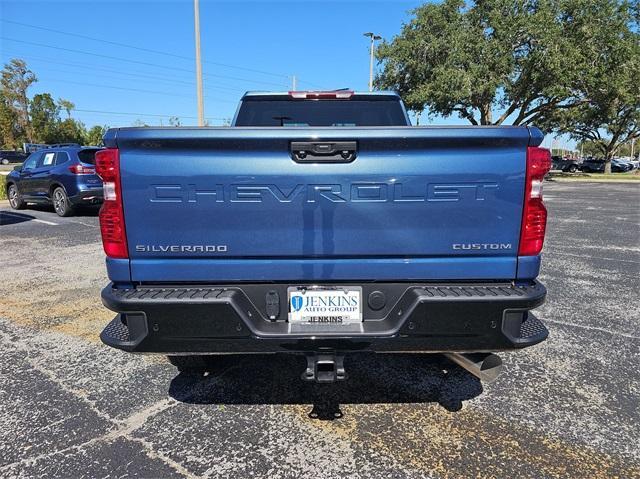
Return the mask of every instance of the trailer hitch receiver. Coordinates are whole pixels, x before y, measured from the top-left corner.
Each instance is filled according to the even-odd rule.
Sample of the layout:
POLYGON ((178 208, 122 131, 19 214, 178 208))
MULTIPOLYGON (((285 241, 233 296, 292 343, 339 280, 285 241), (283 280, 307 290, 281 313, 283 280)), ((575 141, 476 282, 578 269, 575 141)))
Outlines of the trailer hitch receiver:
POLYGON ((307 366, 302 375, 302 379, 308 381, 314 381, 320 383, 329 383, 346 379, 346 373, 344 367, 344 355, 328 354, 314 354, 306 356, 307 360, 307 366))

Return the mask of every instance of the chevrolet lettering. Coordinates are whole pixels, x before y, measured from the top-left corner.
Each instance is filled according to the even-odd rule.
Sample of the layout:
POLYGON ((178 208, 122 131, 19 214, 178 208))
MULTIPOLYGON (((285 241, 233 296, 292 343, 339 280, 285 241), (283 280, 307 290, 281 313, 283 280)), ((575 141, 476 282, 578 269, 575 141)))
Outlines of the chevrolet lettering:
POLYGON ((270 201, 282 203, 291 203, 295 201, 311 203, 323 201, 336 203, 359 202, 394 202, 398 203, 413 202, 438 202, 483 201, 494 194, 499 184, 487 182, 443 183, 417 184, 409 179, 408 184, 392 182, 387 183, 377 182, 363 182, 344 185, 340 184, 298 184, 288 187, 283 187, 273 184, 238 184, 228 185, 218 184, 208 188, 194 184, 182 185, 176 184, 152 185, 150 203, 179 203, 194 204, 203 202, 212 203, 257 203, 270 201))

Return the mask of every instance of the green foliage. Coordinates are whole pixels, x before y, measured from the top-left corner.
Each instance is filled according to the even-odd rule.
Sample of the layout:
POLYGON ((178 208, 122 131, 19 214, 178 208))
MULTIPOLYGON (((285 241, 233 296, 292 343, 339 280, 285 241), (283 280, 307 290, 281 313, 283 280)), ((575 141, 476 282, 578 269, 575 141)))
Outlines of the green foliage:
MULTIPOLYGON (((596 142, 589 140, 585 140, 578 143, 576 147, 576 151, 581 151, 584 156, 602 157, 604 156, 601 148, 596 142)), ((633 149, 630 142, 620 144, 616 151, 616 156, 627 157, 632 156, 637 157, 640 152, 640 141, 636 141, 633 149)))
POLYGON ((0 143, 3 149, 15 149, 21 147, 23 142, 52 143, 63 143, 70 142, 82 144, 101 145, 103 136, 108 126, 95 126, 87 131, 83 123, 71 117, 71 113, 75 108, 75 104, 68 100, 60 98, 55 102, 51 94, 47 93, 36 94, 30 101, 27 95, 27 88, 36 81, 36 77, 27 67, 23 60, 13 59, 3 67, 0 88, 0 143), (62 111, 66 112, 66 119, 60 116, 62 111))
POLYGON ((445 0, 438 4, 428 3, 414 10, 412 19, 392 41, 383 43, 376 54, 383 68, 376 80, 376 87, 394 89, 400 92, 409 109, 418 113, 426 110, 429 115, 457 115, 473 124, 501 124, 508 121, 514 124, 542 124, 548 129, 558 128, 552 121, 557 111, 573 108, 586 102, 584 84, 590 80, 603 61, 601 53, 615 49, 621 32, 628 29, 628 4, 614 0, 445 0))
POLYGON ((105 125, 103 126, 95 125, 86 132, 85 140, 87 145, 94 146, 103 146, 103 137, 109 127, 105 125))
POLYGON ((57 142, 62 143, 73 143, 84 144, 86 136, 86 129, 83 123, 70 117, 59 122, 57 130, 57 142))
POLYGON ((54 143, 57 141, 60 109, 56 104, 49 93, 35 95, 31 101, 30 108, 30 114, 32 126, 34 134, 33 141, 39 143, 54 143))
POLYGON ((29 104, 27 93, 28 88, 37 80, 32 71, 28 69, 25 62, 19 59, 13 59, 5 65, 1 73, 0 85, 3 101, 3 110, 8 109, 11 113, 3 111, 3 127, 0 133, 2 136, 2 144, 16 146, 15 143, 33 136, 28 110, 29 104), (4 124, 10 115, 13 119, 15 126, 9 130, 4 124))
POLYGON ((0 89, 0 144, 3 149, 12 149, 16 148, 21 139, 24 137, 23 131, 19 128, 17 114, 10 104, 4 93, 4 89, 0 89))
POLYGON ((4 180, 4 178, 0 179, 0 200, 6 200, 7 198, 6 183, 4 180))
POLYGON ((637 23, 634 28, 628 28, 634 20, 624 6, 609 12, 612 18, 618 18, 617 28, 608 33, 609 40, 603 43, 608 46, 598 53, 598 61, 594 63, 591 74, 583 79, 581 87, 587 100, 571 111, 557 111, 551 121, 558 125, 558 129, 568 133, 577 140, 586 140, 597 150, 598 154, 606 159, 605 172, 610 172, 610 159, 619 153, 622 146, 640 138, 640 83, 638 75, 640 71, 640 35, 637 23))
POLYGON ((60 98, 58 100, 58 105, 60 109, 64 110, 67 114, 67 118, 71 118, 71 111, 75 108, 75 104, 68 100, 67 100, 60 98))
POLYGON ((594 157, 601 157, 602 153, 595 143, 591 141, 582 141, 577 144, 576 149, 581 152, 583 156, 594 157))

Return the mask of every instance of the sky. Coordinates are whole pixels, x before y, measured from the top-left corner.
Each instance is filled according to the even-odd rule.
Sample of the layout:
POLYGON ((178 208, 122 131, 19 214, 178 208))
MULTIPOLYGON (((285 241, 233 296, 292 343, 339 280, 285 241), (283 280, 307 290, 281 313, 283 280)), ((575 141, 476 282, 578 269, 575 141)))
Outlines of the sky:
MULTIPOLYGON (((197 124, 193 0, 153 1, 64 1, 0 0, 0 60, 3 64, 12 58, 23 58, 39 80, 29 89, 29 96, 43 92, 72 101, 77 108, 71 115, 87 125, 129 126, 137 120, 153 125, 168 124, 169 117, 177 116, 183 126, 197 124)), ((201 41, 205 98, 205 116, 213 126, 234 116, 239 98, 248 90, 290 90, 295 75, 298 89, 368 89, 369 41, 362 33, 372 31, 388 40, 400 32, 403 23, 410 19, 410 10, 424 2, 418 1, 264 1, 200 0, 201 41)), ((464 120, 453 118, 435 118, 433 124, 469 124, 464 120)))

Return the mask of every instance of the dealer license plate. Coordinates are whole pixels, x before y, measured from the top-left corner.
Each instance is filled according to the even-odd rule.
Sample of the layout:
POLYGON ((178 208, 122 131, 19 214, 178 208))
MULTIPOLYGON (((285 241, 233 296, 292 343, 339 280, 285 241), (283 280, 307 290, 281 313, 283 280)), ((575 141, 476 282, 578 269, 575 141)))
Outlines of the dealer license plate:
POLYGON ((362 322, 362 287, 311 287, 307 288, 295 287, 288 287, 288 300, 289 308, 288 319, 290 323, 297 324, 320 325, 348 325, 362 322))

